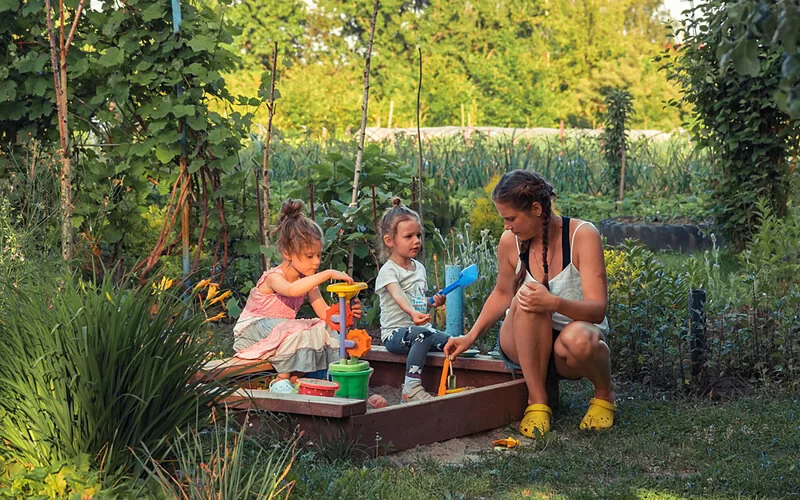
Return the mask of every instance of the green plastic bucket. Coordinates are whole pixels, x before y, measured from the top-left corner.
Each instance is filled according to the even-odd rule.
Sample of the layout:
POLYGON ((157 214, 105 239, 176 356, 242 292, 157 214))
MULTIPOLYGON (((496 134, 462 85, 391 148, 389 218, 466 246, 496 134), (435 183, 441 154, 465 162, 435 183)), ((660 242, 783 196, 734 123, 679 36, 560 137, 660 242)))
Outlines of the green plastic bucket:
POLYGON ((368 392, 368 385, 369 379, 374 370, 367 361, 344 362, 338 361, 329 365, 328 374, 331 379, 339 384, 339 389, 334 396, 355 399, 366 399, 368 392))

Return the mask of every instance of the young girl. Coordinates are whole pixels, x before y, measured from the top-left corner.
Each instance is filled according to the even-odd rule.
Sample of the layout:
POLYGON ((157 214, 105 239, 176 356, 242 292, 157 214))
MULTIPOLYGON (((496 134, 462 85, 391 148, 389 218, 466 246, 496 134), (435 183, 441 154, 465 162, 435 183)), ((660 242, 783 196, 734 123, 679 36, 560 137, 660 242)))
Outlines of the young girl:
MULTIPOLYGON (((388 259, 379 271, 375 285, 380 301, 381 336, 383 344, 389 352, 408 355, 402 394, 403 402, 427 400, 433 398, 422 386, 422 371, 427 353, 432 348, 441 352, 449 337, 446 333, 434 329, 430 323, 431 316, 428 312, 429 303, 426 296, 427 280, 425 266, 415 259, 421 247, 421 222, 416 212, 400 204, 399 198, 395 198, 391 209, 385 212, 380 223, 381 258, 388 259)), ((436 294, 432 307, 439 307, 445 303, 445 296, 436 294)))
MULTIPOLYGON (((353 283, 352 278, 345 273, 332 269, 317 272, 321 261, 323 232, 317 224, 303 215, 304 202, 291 199, 283 203, 279 218, 277 247, 283 257, 281 264, 264 272, 257 284, 251 291, 246 305, 234 327, 234 348, 239 358, 268 360, 279 373, 278 379, 289 379, 293 385, 302 374, 327 368, 331 362, 338 360, 339 340, 331 335, 323 320, 328 306, 319 289, 320 284, 329 280, 339 280, 353 283), (294 319, 306 296, 318 318, 309 320, 294 319)), ((352 310, 355 317, 361 317, 361 304, 355 299, 352 310)))

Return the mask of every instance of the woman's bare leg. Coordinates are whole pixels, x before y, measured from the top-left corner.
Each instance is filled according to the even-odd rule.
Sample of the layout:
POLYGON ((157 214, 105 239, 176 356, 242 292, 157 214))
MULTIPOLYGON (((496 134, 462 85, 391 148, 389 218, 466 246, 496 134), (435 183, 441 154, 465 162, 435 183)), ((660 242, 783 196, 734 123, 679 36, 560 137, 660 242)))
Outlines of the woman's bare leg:
POLYGON ((614 403, 615 399, 615 393, 611 376, 610 351, 602 333, 595 325, 585 322, 576 321, 566 326, 559 335, 553 347, 557 372, 562 376, 571 379, 586 378, 594 385, 596 397, 614 403))
POLYGON ((550 314, 534 313, 523 311, 515 298, 512 302, 508 316, 506 317, 500 330, 500 346, 506 356, 520 365, 528 390, 528 404, 547 404, 548 400, 545 383, 552 346, 552 320, 550 314))

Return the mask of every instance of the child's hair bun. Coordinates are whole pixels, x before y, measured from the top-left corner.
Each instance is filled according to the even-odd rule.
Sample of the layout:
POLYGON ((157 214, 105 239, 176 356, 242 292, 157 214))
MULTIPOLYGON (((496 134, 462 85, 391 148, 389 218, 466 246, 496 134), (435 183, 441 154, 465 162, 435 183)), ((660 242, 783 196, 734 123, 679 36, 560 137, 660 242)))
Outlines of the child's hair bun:
POLYGON ((402 202, 401 198, 397 197, 394 197, 392 200, 392 205, 396 207, 401 205, 402 203, 402 202))
POLYGON ((284 201, 281 208, 280 219, 289 218, 294 218, 303 216, 303 210, 305 205, 303 201, 298 199, 289 199, 284 201))

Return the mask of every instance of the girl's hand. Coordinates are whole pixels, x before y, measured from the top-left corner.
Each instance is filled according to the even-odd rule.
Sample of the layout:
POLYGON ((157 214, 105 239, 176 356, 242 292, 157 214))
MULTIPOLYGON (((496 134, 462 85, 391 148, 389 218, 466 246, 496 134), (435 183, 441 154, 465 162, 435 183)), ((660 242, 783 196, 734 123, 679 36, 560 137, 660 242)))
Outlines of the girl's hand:
POLYGON ((327 270, 329 280, 345 281, 348 284, 353 284, 354 280, 350 276, 343 272, 333 269, 327 270))
POLYGON ((445 356, 452 360, 470 347, 473 343, 471 338, 464 334, 463 336, 451 337, 447 342, 443 350, 445 356))
POLYGON ((361 319, 363 311, 361 303, 358 298, 353 298, 350 303, 351 311, 353 315, 356 319, 361 319))
POLYGON ((528 282, 521 287, 516 297, 520 307, 523 311, 536 313, 551 312, 555 310, 554 297, 543 284, 536 282, 528 282))
POLYGON ((421 326, 430 322, 431 318, 430 314, 427 314, 415 311, 411 314, 411 318, 414 324, 418 326, 421 326))
POLYGON ((431 307, 439 307, 445 304, 446 300, 446 296, 445 296, 441 294, 437 294, 432 297, 433 299, 433 303, 431 307))

